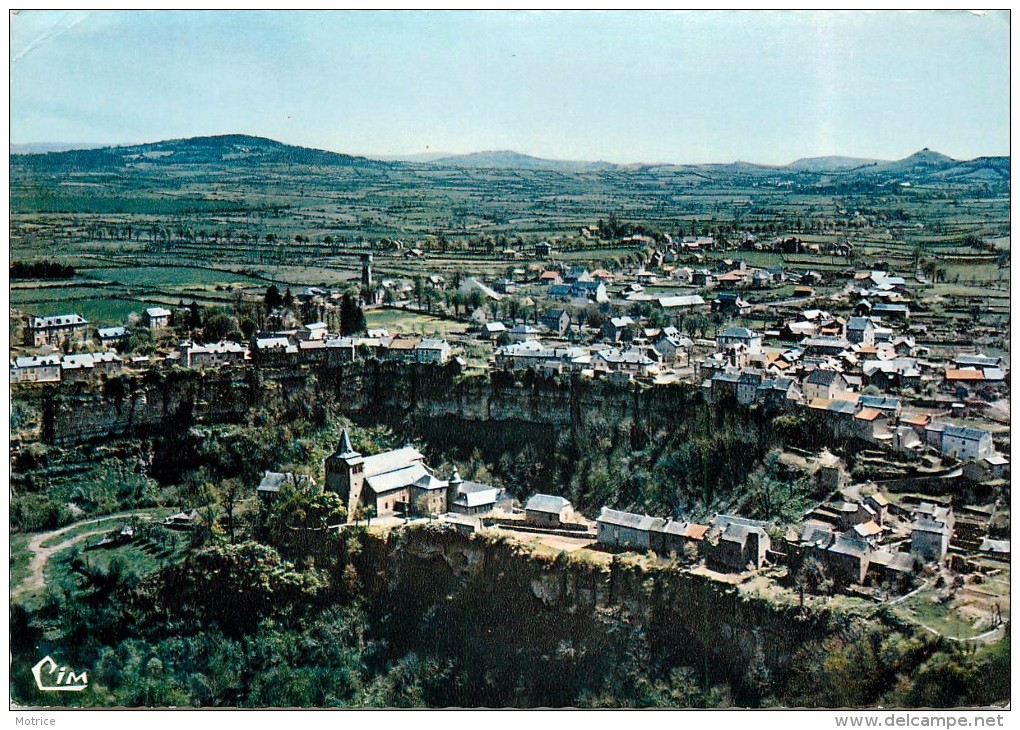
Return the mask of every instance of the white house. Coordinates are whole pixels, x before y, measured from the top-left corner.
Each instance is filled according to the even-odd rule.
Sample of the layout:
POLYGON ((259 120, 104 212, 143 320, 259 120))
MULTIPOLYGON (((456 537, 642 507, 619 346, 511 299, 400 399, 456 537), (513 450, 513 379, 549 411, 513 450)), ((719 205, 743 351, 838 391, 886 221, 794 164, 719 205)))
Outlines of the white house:
POLYGON ((945 454, 964 461, 971 461, 984 458, 995 452, 991 434, 983 430, 969 427, 946 424, 942 430, 940 451, 945 454))
POLYGON ((443 339, 424 339, 415 346, 415 353, 417 362, 424 363, 444 364, 451 358, 451 348, 448 342, 443 339))

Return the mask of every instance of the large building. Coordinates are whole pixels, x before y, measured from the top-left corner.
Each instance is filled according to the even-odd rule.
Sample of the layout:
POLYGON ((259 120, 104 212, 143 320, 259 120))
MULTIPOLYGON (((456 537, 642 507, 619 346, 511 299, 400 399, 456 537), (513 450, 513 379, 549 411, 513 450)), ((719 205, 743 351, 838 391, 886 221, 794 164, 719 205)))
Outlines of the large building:
POLYGON ((482 515, 497 509, 510 510, 512 501, 504 489, 483 484, 463 481, 455 470, 450 480, 438 477, 424 464, 424 456, 416 449, 410 446, 366 457, 353 449, 346 428, 335 452, 325 460, 325 488, 340 495, 347 507, 349 519, 354 520, 358 508, 373 509, 376 515, 435 515, 452 512, 468 515, 482 515))
POLYGON ((424 456, 415 448, 407 447, 370 456, 363 456, 352 447, 348 433, 345 428, 335 453, 325 460, 326 489, 337 493, 343 498, 352 517, 359 507, 374 508, 377 515, 403 514, 410 511, 412 499, 412 485, 419 485, 418 492, 442 490, 444 501, 447 482, 425 479, 432 476, 423 463, 424 456))
POLYGON ((46 345, 60 347, 69 342, 80 342, 87 339, 88 331, 88 323, 80 314, 66 314, 46 317, 30 317, 27 322, 25 334, 25 344, 35 347, 46 345))

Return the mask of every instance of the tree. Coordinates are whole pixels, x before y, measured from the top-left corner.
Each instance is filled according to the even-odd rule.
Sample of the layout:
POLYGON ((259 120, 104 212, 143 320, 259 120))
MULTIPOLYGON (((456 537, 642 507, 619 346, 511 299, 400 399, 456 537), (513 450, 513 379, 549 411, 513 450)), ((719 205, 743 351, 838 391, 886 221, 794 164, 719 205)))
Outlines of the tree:
POLYGON ((202 327, 203 321, 201 309, 195 300, 188 307, 189 312, 187 326, 190 329, 198 329, 202 327))
POLYGON ((414 278, 414 294, 419 310, 422 306, 422 303, 425 292, 425 287, 423 277, 419 275, 414 278))
POLYGON ((194 615, 200 620, 216 620, 227 635, 238 635, 254 628, 261 616, 272 613, 285 614, 314 596, 323 585, 321 578, 313 571, 299 573, 271 547, 250 541, 233 545, 210 546, 190 553, 184 562, 164 572, 160 577, 162 601, 170 611, 194 615))
POLYGON ((513 297, 508 300, 508 312, 512 323, 516 323, 516 320, 520 312, 521 306, 520 299, 513 297))
POLYGON ((362 308, 358 305, 350 294, 346 293, 341 298, 340 326, 341 334, 347 336, 353 335, 361 332, 366 329, 366 320, 362 308))
POLYGON ((245 339, 250 340, 254 335, 257 330, 257 323, 249 317, 242 317, 239 321, 239 327, 245 339))
POLYGON ((232 334, 236 332, 236 327, 233 318, 222 309, 218 308, 206 308, 204 327, 204 336, 207 341, 217 341, 225 339, 232 334))
POLYGON ((226 516, 229 541, 232 545, 235 541, 235 533, 234 512, 237 504, 240 500, 243 489, 241 482, 236 479, 227 479, 222 484, 220 490, 220 500, 226 516))
POLYGON ((433 306, 441 300, 442 296, 439 291, 434 288, 430 287, 425 290, 425 303, 427 312, 431 313, 433 309, 433 306))
POLYGON ((282 306, 283 304, 283 298, 279 290, 276 285, 271 285, 267 288, 264 300, 267 313, 282 306))

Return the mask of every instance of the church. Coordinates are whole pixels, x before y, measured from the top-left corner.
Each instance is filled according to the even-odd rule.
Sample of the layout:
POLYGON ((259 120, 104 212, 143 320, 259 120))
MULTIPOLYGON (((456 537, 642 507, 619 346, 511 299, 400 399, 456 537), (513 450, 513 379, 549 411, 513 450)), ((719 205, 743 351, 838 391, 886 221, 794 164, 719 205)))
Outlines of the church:
POLYGON ((325 488, 338 494, 345 500, 350 521, 359 508, 374 508, 376 516, 437 514, 453 511, 469 514, 483 514, 498 508, 510 509, 511 500, 504 489, 463 481, 455 470, 449 481, 439 478, 424 463, 424 454, 410 446, 365 457, 353 449, 348 432, 344 429, 335 452, 325 460, 325 488))

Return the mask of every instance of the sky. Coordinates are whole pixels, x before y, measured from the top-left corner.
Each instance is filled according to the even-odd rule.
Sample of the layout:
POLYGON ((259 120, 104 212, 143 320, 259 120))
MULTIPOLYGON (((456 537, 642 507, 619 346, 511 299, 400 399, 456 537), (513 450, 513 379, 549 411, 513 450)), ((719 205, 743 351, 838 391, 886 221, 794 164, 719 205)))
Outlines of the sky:
POLYGON ((958 159, 1009 154, 1009 14, 938 11, 895 12, 717 11, 662 12, 388 11, 27 11, 10 17, 11 143, 55 142, 126 144, 211 134, 248 133, 298 145, 368 156, 510 149, 540 157, 619 162, 749 162, 784 164, 802 157, 834 155, 898 160, 926 146, 958 159))

